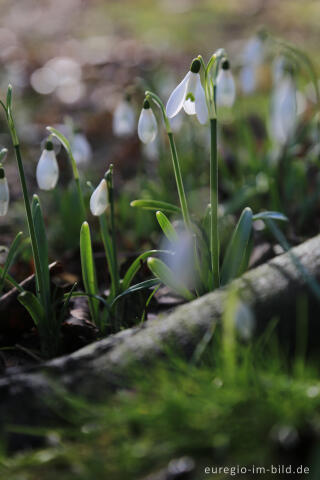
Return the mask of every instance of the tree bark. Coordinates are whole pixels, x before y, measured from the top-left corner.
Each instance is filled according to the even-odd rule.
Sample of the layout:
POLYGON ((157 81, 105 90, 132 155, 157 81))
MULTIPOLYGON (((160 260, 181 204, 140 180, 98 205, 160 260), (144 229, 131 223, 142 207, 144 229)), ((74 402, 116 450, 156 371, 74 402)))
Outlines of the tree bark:
MULTIPOLYGON (((41 425, 56 421, 57 417, 56 412, 63 401, 63 395, 67 392, 85 395, 96 400, 107 393, 128 384, 131 367, 148 368, 155 360, 165 356, 170 348, 190 356, 195 348, 204 337, 221 318, 228 295, 228 288, 222 288, 177 308, 171 314, 164 314, 140 327, 129 329, 83 348, 75 353, 48 362, 38 367, 33 367, 23 371, 13 371, 0 380, 0 423, 41 425)), ((309 295, 311 279, 320 279, 320 234, 286 253, 273 259, 267 263, 246 273, 240 278, 232 282, 230 286, 238 291, 241 298, 251 309, 256 319, 257 332, 261 332, 273 316, 279 317, 280 333, 284 339, 290 338, 295 332, 296 301, 300 295, 308 295, 309 300, 310 322, 309 327, 311 343, 317 341, 319 304, 314 294, 309 295)), ((14 448, 24 446, 26 439, 22 436, 14 438, 14 448)))

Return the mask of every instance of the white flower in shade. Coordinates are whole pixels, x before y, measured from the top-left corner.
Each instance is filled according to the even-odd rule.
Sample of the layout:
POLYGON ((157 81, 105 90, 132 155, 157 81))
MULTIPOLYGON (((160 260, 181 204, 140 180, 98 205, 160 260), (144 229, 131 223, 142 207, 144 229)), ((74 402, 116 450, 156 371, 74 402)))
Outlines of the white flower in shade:
POLYGON ((153 141, 156 137, 158 129, 156 119, 154 114, 151 108, 150 109, 150 104, 148 100, 145 100, 141 112, 138 123, 138 135, 140 140, 144 143, 149 143, 153 141))
POLYGON ((92 150, 90 145, 85 135, 81 133, 75 133, 73 137, 71 146, 73 154, 75 160, 78 165, 86 165, 91 162, 92 154, 92 150))
POLYGON ((256 66, 262 63, 264 59, 264 43, 260 35, 255 35, 249 39, 245 45, 242 55, 242 60, 244 65, 254 65, 256 66))
POLYGON ((7 214, 9 203, 9 191, 7 179, 5 175, 5 171, 0 163, 0 216, 3 216, 7 214))
POLYGON ((286 74, 282 79, 275 87, 272 97, 270 125, 272 135, 275 141, 281 144, 285 144, 292 135, 295 129, 297 121, 297 98, 295 85, 291 74, 286 74))
POLYGON ((257 80, 257 67, 254 65, 249 65, 251 64, 244 66, 240 71, 239 79, 240 79, 241 88, 244 94, 249 94, 255 91, 257 80))
POLYGON ((108 204, 108 194, 107 183, 105 179, 102 179, 98 186, 97 187, 92 194, 90 200, 90 209, 92 213, 92 215, 97 216, 99 216, 103 214, 107 208, 108 204))
POLYGON ((236 88, 234 79, 232 74, 230 70, 230 65, 228 60, 223 60, 222 63, 221 68, 218 74, 216 81, 216 85, 217 93, 216 91, 217 99, 217 105, 221 107, 231 107, 234 103, 236 95, 236 88))
POLYGON ((135 112, 128 100, 124 100, 119 103, 114 112, 113 121, 113 131, 114 135, 118 137, 122 137, 129 136, 133 134, 135 130, 135 112))
POLYGON ((175 117, 181 110, 183 107, 187 114, 192 115, 196 114, 198 119, 201 124, 205 124, 208 119, 208 112, 204 90, 202 86, 199 72, 201 67, 201 63, 197 58, 192 63, 190 69, 178 86, 174 89, 169 98, 166 107, 166 113, 169 118, 175 117))
POLYGON ((55 152, 53 148, 53 143, 47 140, 45 148, 42 153, 37 166, 36 173, 37 182, 40 189, 45 190, 49 190, 53 189, 56 185, 58 180, 59 174, 59 169, 57 161, 55 152))

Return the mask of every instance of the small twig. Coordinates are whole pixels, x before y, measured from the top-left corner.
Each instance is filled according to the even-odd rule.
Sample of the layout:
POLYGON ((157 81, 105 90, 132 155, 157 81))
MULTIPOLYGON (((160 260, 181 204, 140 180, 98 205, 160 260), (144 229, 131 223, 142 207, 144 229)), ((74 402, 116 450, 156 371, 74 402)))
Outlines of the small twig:
POLYGON ((41 357, 34 353, 29 349, 18 344, 15 344, 15 348, 25 353, 35 360, 39 363, 43 362, 43 360, 41 357))

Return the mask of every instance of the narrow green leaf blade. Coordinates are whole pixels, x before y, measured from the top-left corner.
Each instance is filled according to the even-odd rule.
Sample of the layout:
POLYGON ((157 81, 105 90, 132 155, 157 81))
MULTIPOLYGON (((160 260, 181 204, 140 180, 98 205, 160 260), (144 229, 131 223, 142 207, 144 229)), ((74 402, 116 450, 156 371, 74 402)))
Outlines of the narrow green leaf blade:
POLYGON ((260 212, 257 214, 253 215, 252 219, 253 221, 260 220, 271 220, 284 221, 288 222, 289 221, 287 217, 283 214, 279 212, 273 211, 263 211, 265 212, 260 212))
MULTIPOLYGON (((82 273, 83 282, 86 293, 92 295, 98 295, 98 291, 95 266, 94 264, 92 248, 90 230, 88 223, 84 222, 82 225, 80 233, 80 250, 82 273)), ((94 323, 98 322, 98 311, 99 303, 96 298, 89 297, 88 299, 91 316, 94 323)))
POLYGON ((178 235, 175 229, 167 217, 163 212, 159 211, 156 212, 156 217, 161 228, 164 234, 168 239, 171 243, 176 244, 178 241, 178 235))
POLYGON ((19 294, 18 299, 20 303, 24 306, 29 313, 33 320, 36 326, 40 326, 43 325, 45 318, 45 312, 38 298, 32 293, 28 291, 19 294))
POLYGON ((172 253, 166 250, 157 250, 153 249, 155 250, 149 250, 141 254, 136 258, 128 269, 123 279, 122 284, 122 289, 126 291, 129 287, 134 277, 141 267, 143 263, 146 259, 152 255, 161 254, 161 253, 166 254, 170 254, 172 253))
POLYGON ((149 258, 147 263, 150 270, 156 277, 160 279, 162 283, 163 283, 176 292, 181 296, 187 300, 192 300, 196 297, 189 291, 185 285, 177 279, 171 269, 161 260, 157 258, 149 258))
POLYGON ((32 206, 31 204, 33 221, 35 230, 39 253, 41 265, 41 271, 43 283, 45 290, 43 293, 46 297, 48 304, 50 300, 50 276, 49 267, 48 250, 48 246, 46 232, 39 197, 36 195, 34 195, 32 201, 32 206))
POLYGON ((116 297, 113 301, 111 305, 112 306, 120 299, 125 296, 139 291, 145 289, 150 288, 154 286, 158 285, 162 282, 158 279, 154 279, 154 278, 139 283, 132 286, 127 289, 116 297))
POLYGON ((177 206, 169 203, 157 200, 148 200, 139 199, 135 200, 130 203, 131 207, 140 208, 147 210, 158 211, 156 210, 164 211, 168 213, 181 213, 181 209, 177 206))
POLYGON ((234 231, 226 251, 221 271, 221 284, 224 285, 238 276, 241 272, 241 268, 252 230, 252 210, 247 207, 243 211, 234 231))

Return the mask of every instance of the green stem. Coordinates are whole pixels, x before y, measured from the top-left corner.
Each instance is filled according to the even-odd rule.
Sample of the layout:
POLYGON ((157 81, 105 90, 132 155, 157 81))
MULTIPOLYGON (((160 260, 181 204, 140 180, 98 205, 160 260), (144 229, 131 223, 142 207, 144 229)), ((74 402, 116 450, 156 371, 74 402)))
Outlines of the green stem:
POLYGON ((120 288, 120 282, 118 266, 117 253, 116 241, 115 228, 115 223, 114 200, 113 177, 113 165, 110 165, 109 170, 105 177, 107 182, 109 202, 110 204, 111 229, 111 235, 113 258, 113 269, 114 275, 115 295, 119 294, 120 288))
POLYGON ((217 144, 217 118, 211 118, 210 121, 211 144, 210 167, 210 199, 211 207, 210 230, 210 243, 211 261, 211 265, 213 276, 213 284, 216 289, 220 286, 219 259, 219 242, 218 219, 218 167, 217 144))
POLYGON ((114 263, 113 245, 111 240, 107 222, 106 214, 102 214, 104 215, 99 216, 100 228, 106 256, 109 270, 111 279, 111 288, 110 286, 111 297, 113 300, 116 296, 117 274, 117 268, 114 263))
POLYGON ((191 230, 191 222, 187 204, 186 196, 185 193, 182 178, 180 166, 177 152, 173 135, 172 131, 167 132, 169 140, 171 152, 173 167, 177 186, 180 203, 182 211, 183 218, 186 226, 188 230, 191 230))
POLYGON ((163 103, 159 96, 150 91, 146 91, 145 94, 147 98, 150 97, 156 104, 161 110, 167 133, 169 140, 172 159, 177 188, 184 221, 187 229, 191 231, 191 222, 186 199, 181 172, 180 165, 177 152, 175 143, 169 120, 166 114, 166 111, 163 103))

